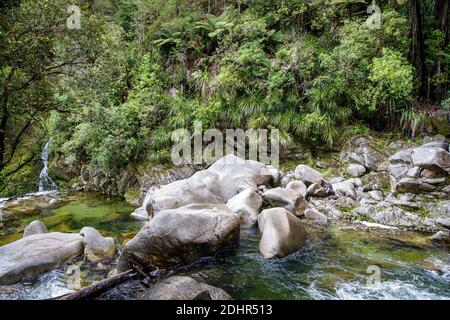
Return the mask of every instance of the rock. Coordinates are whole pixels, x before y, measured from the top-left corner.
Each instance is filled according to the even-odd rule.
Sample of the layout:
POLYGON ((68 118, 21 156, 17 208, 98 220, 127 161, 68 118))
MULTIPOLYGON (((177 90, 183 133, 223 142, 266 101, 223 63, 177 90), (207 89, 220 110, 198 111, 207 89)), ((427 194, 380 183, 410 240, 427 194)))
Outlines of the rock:
POLYGON ((291 254, 301 249, 304 245, 306 236, 306 232, 303 225, 300 220, 284 208, 271 208, 263 211, 258 218, 258 223, 259 229, 262 235, 259 245, 259 250, 262 256, 266 258, 280 258, 291 254))
POLYGON ((386 156, 377 150, 379 147, 375 146, 375 144, 366 137, 355 137, 344 145, 340 154, 340 160, 343 164, 347 162, 362 165, 368 169, 377 171, 381 169, 381 163, 386 156))
POLYGON ((334 178, 333 178, 328 182, 332 185, 336 183, 342 182, 346 180, 345 178, 341 177, 336 177, 334 178))
POLYGON ((295 180, 297 181, 292 181, 287 184, 286 189, 290 189, 295 191, 302 195, 304 199, 305 197, 306 199, 307 192, 307 188, 305 184, 301 181, 299 181, 295 180))
POLYGON ((347 169, 347 172, 353 177, 358 177, 362 176, 366 172, 366 168, 362 165, 358 164, 350 164, 347 169))
POLYGON ((305 218, 311 220, 315 223, 320 225, 324 225, 328 224, 328 218, 323 214, 318 211, 319 210, 313 209, 308 209, 306 210, 305 211, 305 218))
POLYGON ((158 282, 145 291, 139 298, 141 300, 231 300, 232 298, 223 290, 219 288, 199 282, 190 277, 184 276, 174 276, 158 282))
POLYGON ((41 221, 37 220, 36 220, 32 222, 24 229, 23 236, 23 238, 27 237, 31 235, 38 234, 43 234, 48 233, 48 231, 45 225, 41 221))
POLYGON ((214 163, 206 170, 199 171, 189 178, 173 182, 158 189, 149 197, 147 207, 147 212, 150 216, 160 211, 170 209, 174 209, 193 204, 224 204, 240 192, 246 189, 251 188, 256 190, 261 185, 267 185, 274 181, 278 180, 279 174, 277 170, 270 166, 251 160, 245 161, 233 155, 227 155, 214 163))
POLYGON ((303 215, 305 210, 307 206, 306 202, 301 194, 291 189, 277 188, 273 188, 275 189, 270 189, 265 192, 262 196, 265 201, 269 202, 272 207, 282 207, 286 209, 292 213, 298 216, 303 215))
POLYGON ((291 177, 287 175, 286 175, 281 179, 281 183, 280 184, 282 188, 283 186, 283 188, 287 186, 290 182, 291 181, 291 177))
POLYGON ((417 214, 411 213, 393 205, 389 205, 383 202, 381 202, 374 205, 366 204, 360 206, 351 211, 355 214, 368 218, 374 222, 385 225, 407 228, 420 231, 430 230, 435 228, 426 224, 417 214))
POLYGON ((10 285, 24 280, 28 280, 38 275, 51 270, 62 267, 68 262, 79 255, 83 252, 83 238, 78 234, 69 234, 54 232, 51 233, 39 234, 31 235, 1 247, 0 248, 0 285, 10 285))
POLYGON ((443 170, 450 174, 450 153, 440 148, 427 148, 421 147, 413 149, 412 158, 413 165, 423 168, 434 170, 438 168, 443 170))
POLYGON ((419 167, 413 167, 409 169, 408 170, 406 174, 408 177, 417 178, 420 176, 421 168, 419 167))
POLYGON ((408 150, 403 150, 399 151, 390 157, 389 160, 392 164, 406 164, 408 165, 412 163, 412 150, 410 149, 406 149, 408 150))
POLYGON ((435 171, 427 169, 423 169, 421 172, 420 176, 426 178, 433 178, 439 175, 439 173, 435 171))
POLYGON ((356 193, 355 188, 352 182, 348 181, 344 181, 344 182, 337 183, 332 185, 333 190, 337 196, 347 196, 355 200, 356 200, 356 193))
POLYGON ((406 166, 397 164, 395 165, 390 165, 388 168, 388 170, 392 176, 393 176, 397 179, 401 179, 401 178, 405 177, 408 172, 409 168, 406 166))
POLYGON ((405 177, 406 178, 401 178, 400 180, 395 183, 395 191, 400 192, 417 193, 419 189, 419 182, 417 179, 405 177))
POLYGON ((431 241, 432 240, 437 242, 450 243, 450 231, 446 230, 447 231, 439 231, 431 237, 431 241))
POLYGON ((369 191, 368 193, 370 197, 371 198, 376 201, 383 201, 383 193, 380 191, 376 190, 374 191, 369 191))
POLYGON ((84 256, 86 261, 93 262, 98 262, 105 259, 110 259, 114 257, 116 251, 114 241, 114 239, 110 237, 105 238, 95 229, 91 227, 85 227, 80 230, 80 235, 83 236, 84 250, 84 256))
POLYGON ((237 195, 230 199, 227 203, 228 208, 232 211, 240 216, 242 223, 248 225, 252 225, 256 224, 258 216, 261 210, 262 204, 262 199, 260 195, 252 189, 246 189, 237 195))
POLYGON ((363 183, 363 191, 380 190, 385 190, 390 189, 391 185, 391 180, 390 175, 386 172, 371 172, 368 174, 364 175, 361 179, 363 183))
POLYGON ((450 218, 439 218, 435 220, 438 225, 445 227, 444 228, 450 229, 450 218))
POLYGON ((303 182, 307 185, 309 186, 311 184, 315 183, 321 185, 322 183, 323 178, 321 174, 317 171, 313 169, 306 165, 300 165, 296 167, 295 172, 295 179, 303 182))
POLYGON ((328 195, 328 190, 320 185, 315 183, 313 183, 308 187, 306 192, 307 196, 314 197, 324 197, 328 195))
POLYGON ((363 186, 363 183, 361 179, 359 178, 350 178, 352 179, 348 179, 347 181, 353 184, 355 188, 359 188, 363 186))
POLYGON ((131 252, 141 261, 149 265, 164 267, 206 256, 214 255, 220 249, 235 242, 239 239, 239 233, 240 217, 224 205, 206 204, 197 204, 159 212, 153 219, 146 223, 137 235, 126 244, 119 258, 118 268, 119 272, 128 271, 128 257, 131 252))
POLYGON ((398 228, 396 227, 388 226, 381 224, 368 222, 366 221, 355 221, 354 223, 358 225, 361 225, 367 228, 383 229, 392 230, 398 230, 398 228))
POLYGON ((433 148, 440 148, 446 151, 450 150, 449 149, 449 145, 447 142, 443 141, 430 141, 432 142, 428 142, 422 145, 421 147, 423 147, 428 148, 426 147, 433 148))
POLYGON ((447 202, 444 208, 444 211, 447 216, 450 217, 450 201, 447 201, 447 202))

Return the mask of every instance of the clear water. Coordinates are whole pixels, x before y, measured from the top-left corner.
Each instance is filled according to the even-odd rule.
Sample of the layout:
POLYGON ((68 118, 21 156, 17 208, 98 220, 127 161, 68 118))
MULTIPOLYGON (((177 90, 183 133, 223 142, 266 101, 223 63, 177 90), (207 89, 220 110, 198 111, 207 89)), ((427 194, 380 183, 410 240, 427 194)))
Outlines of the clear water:
MULTIPOLYGON (((378 233, 361 231, 335 226, 324 229, 308 226, 309 239, 304 249, 297 253, 279 260, 268 260, 261 257, 258 252, 259 235, 256 228, 242 229, 240 246, 225 251, 214 257, 204 259, 186 274, 213 285, 223 288, 236 299, 450 299, 450 249, 433 245, 426 236, 415 234, 394 234, 388 232, 378 233), (369 276, 366 269, 372 265, 380 267, 380 282, 371 285, 367 284, 369 276)), ((96 194, 70 195, 56 205, 39 209, 24 203, 8 209, 15 218, 9 219, 0 230, 0 246, 21 237, 21 230, 32 220, 39 219, 47 225, 50 231, 77 232, 84 226, 93 226, 106 236, 114 236, 119 247, 125 239, 130 238, 140 229, 141 223, 135 222, 128 215, 135 209, 121 200, 108 198, 96 194)), ((57 296, 70 291, 67 287, 68 274, 63 270, 55 270, 26 283, 0 287, 0 299, 43 299, 57 296)), ((114 265, 91 266, 80 259, 72 263, 80 266, 84 285, 105 278, 114 265)), ((117 287, 100 297, 112 299, 134 299, 142 287, 135 281, 117 287)))

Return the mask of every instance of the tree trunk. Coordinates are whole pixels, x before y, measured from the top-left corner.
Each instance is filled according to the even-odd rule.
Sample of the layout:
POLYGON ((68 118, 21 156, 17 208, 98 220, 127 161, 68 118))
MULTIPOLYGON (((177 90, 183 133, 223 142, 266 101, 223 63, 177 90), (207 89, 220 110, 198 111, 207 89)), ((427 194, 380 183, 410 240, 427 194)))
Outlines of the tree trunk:
POLYGON ((424 68, 424 46, 422 28, 422 20, 421 13, 420 4, 419 0, 409 0, 408 2, 409 30, 411 42, 409 52, 409 59, 412 64, 416 69, 418 78, 420 83, 419 95, 428 97, 429 94, 426 89, 426 80, 424 68))
MULTIPOLYGON (((443 51, 447 47, 449 38, 448 31, 448 22, 449 4, 449 0, 435 0, 434 14, 435 14, 436 29, 440 30, 444 36, 444 41, 443 45, 441 49, 443 51)), ((436 62, 435 75, 438 80, 435 90, 434 95, 436 102, 439 102, 445 98, 447 93, 448 87, 439 80, 444 72, 443 59, 442 55, 439 55, 436 62)))

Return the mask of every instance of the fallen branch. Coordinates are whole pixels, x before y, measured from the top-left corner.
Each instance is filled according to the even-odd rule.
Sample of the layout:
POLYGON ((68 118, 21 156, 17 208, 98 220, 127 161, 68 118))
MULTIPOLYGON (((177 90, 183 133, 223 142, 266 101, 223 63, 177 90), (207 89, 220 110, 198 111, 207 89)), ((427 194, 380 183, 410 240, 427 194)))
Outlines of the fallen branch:
POLYGON ((133 270, 128 270, 128 271, 118 274, 112 277, 92 284, 88 286, 83 288, 78 291, 60 296, 51 300, 80 300, 95 297, 109 289, 119 284, 129 280, 139 275, 133 270))

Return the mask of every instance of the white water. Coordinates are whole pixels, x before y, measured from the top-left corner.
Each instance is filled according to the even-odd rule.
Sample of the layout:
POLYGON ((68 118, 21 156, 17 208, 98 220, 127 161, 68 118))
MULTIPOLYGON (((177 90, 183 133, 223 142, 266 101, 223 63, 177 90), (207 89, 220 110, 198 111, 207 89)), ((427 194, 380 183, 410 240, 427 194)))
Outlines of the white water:
POLYGON ((54 190, 56 190, 57 187, 55 183, 48 174, 48 160, 50 152, 50 141, 48 141, 44 146, 41 153, 41 157, 44 166, 40 174, 39 181, 39 192, 54 190))

